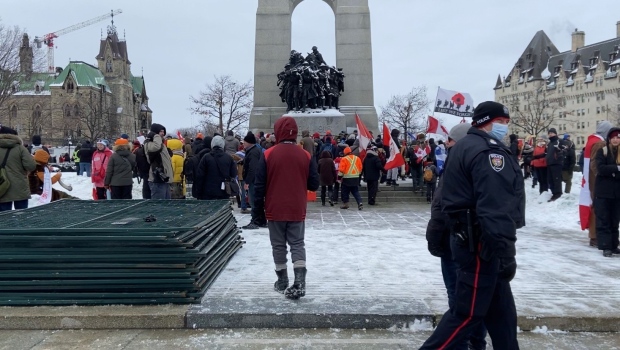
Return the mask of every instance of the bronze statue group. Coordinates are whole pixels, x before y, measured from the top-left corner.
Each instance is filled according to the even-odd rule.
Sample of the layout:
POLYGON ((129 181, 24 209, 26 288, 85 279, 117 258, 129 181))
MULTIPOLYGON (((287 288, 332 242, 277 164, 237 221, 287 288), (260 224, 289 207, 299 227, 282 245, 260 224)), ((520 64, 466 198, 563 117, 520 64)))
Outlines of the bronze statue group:
POLYGON ((285 69, 277 75, 281 100, 287 104, 287 111, 298 111, 305 112, 309 109, 339 109, 339 98, 344 90, 344 78, 343 69, 328 66, 315 45, 311 52, 304 58, 302 54, 294 50, 291 51, 289 62, 285 65, 285 69))

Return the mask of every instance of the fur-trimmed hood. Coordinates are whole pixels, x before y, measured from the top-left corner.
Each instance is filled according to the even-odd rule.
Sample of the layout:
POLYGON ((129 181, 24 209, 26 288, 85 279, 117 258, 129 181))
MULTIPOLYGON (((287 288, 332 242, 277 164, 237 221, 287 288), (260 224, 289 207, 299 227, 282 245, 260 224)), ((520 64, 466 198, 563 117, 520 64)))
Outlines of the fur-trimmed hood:
POLYGON ((127 157, 127 156, 132 153, 130 151, 131 149, 129 144, 119 144, 121 145, 117 145, 113 146, 113 150, 116 154, 117 153, 122 156, 127 157))
POLYGON ((15 147, 19 145, 23 145, 22 139, 19 136, 11 134, 0 134, 0 148, 11 148, 15 147))

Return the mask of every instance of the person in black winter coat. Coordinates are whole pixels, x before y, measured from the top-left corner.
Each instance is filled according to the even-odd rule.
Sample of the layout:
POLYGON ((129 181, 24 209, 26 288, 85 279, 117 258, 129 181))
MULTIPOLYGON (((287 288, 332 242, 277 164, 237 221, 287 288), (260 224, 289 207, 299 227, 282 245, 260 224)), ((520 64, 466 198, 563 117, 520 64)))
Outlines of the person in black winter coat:
POLYGON ((328 199, 330 206, 334 205, 332 198, 333 194, 333 186, 337 179, 337 173, 333 159, 332 154, 328 151, 323 151, 319 160, 317 168, 319 176, 321 189, 321 194, 320 194, 322 206, 325 206, 326 200, 326 194, 328 199))
MULTIPOLYGON (((443 177, 440 177, 439 184, 436 189, 432 200, 431 209, 431 216, 428 222, 426 232, 426 237, 430 254, 441 259, 441 266, 443 279, 447 290, 449 306, 452 307, 457 300, 456 291, 456 284, 458 265, 452 258, 450 243, 450 229, 449 225, 450 219, 446 214, 442 213, 441 205, 443 177)), ((483 323, 476 328, 472 332, 465 343, 470 343, 473 349, 484 349, 486 345, 485 337, 487 332, 483 323)), ((451 129, 446 146, 448 150, 464 137, 465 137, 470 125, 462 123, 457 125, 451 129)), ((469 348, 464 343, 463 349, 469 348)), ((448 151, 448 159, 451 155, 448 151)))
POLYGON ((547 147, 546 157, 547 169, 547 178, 552 194, 552 196, 549 202, 554 201, 561 197, 562 193, 562 170, 564 154, 564 146, 560 141, 557 135, 557 132, 555 128, 551 128, 548 132, 549 140, 547 147))
MULTIPOLYGON (((202 159, 207 154, 211 152, 211 147, 212 137, 208 136, 201 140, 201 148, 199 148, 199 153, 195 153, 191 158, 191 164, 193 171, 193 176, 192 174, 193 180, 197 174, 197 170, 199 166, 202 159)), ((194 184, 192 187, 192 195, 194 198, 198 198, 198 190, 194 184)), ((193 148, 192 151, 193 153, 193 148)))
POLYGON ((620 203, 620 128, 611 128, 606 139, 607 144, 596 152, 595 158, 597 172, 594 193, 594 206, 596 221, 596 229, 598 249, 603 251, 604 257, 610 257, 614 254, 620 254, 619 243, 620 203))
POLYGON ((515 134, 511 134, 510 136, 509 134, 510 144, 510 150, 514 159, 518 162, 519 160, 519 153, 518 140, 518 136, 515 134))
POLYGON ((237 168, 232 156, 224 152, 225 142, 221 136, 215 136, 211 143, 212 151, 204 155, 201 160, 199 166, 196 170, 196 176, 194 180, 194 188, 196 188, 197 199, 202 200, 229 199, 230 195, 225 192, 224 185, 225 181, 235 180, 237 173, 237 168))
POLYGON ((382 175, 385 171, 382 164, 380 159, 377 153, 377 147, 373 146, 367 151, 366 156, 363 162, 362 171, 362 177, 367 184, 368 190, 368 205, 376 205, 376 197, 378 189, 379 181, 382 175))
POLYGON ((565 188, 564 192, 568 194, 571 190, 574 169, 576 164, 576 154, 575 145, 570 139, 570 135, 565 133, 562 143, 564 147, 564 155, 562 169, 562 180, 565 184, 565 188))
POLYGON ((192 152, 193 154, 197 154, 201 151, 206 147, 206 143, 203 141, 204 137, 202 133, 198 133, 194 141, 191 146, 192 152))
POLYGON ((78 153, 78 157, 80 158, 80 166, 81 174, 86 174, 89 178, 91 175, 91 168, 92 158, 94 150, 92 145, 89 140, 85 140, 82 144, 80 149, 78 153))

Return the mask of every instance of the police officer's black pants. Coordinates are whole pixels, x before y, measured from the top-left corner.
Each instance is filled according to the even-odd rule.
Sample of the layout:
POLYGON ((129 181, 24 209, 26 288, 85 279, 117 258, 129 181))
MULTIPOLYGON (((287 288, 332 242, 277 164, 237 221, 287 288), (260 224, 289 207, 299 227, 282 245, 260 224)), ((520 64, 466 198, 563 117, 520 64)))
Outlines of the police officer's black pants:
POLYGON ((547 167, 547 173, 549 186, 552 194, 555 195, 562 195, 562 165, 552 165, 547 167))
POLYGON ((494 349, 510 350, 519 349, 517 338, 517 318, 513 295, 508 280, 498 278, 499 266, 499 259, 495 257, 488 261, 481 259, 477 253, 470 253, 468 245, 459 242, 457 238, 451 236, 451 246, 454 260, 459 264, 460 268, 457 272, 456 301, 444 315, 434 332, 420 349, 432 350, 455 349, 466 340, 474 329, 483 321, 487 327, 494 349))

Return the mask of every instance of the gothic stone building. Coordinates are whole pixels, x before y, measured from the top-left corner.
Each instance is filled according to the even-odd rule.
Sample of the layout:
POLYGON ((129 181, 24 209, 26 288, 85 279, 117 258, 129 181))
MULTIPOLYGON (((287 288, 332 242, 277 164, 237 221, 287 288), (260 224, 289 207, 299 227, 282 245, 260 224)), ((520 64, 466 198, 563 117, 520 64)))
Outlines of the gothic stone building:
MULTIPOLYGON (((585 32, 576 30, 572 34, 572 49, 561 53, 542 30, 537 32, 509 74, 503 79, 499 76, 495 88, 495 100, 509 107, 512 115, 522 113, 528 115, 541 114, 544 121, 553 118, 550 127, 554 127, 561 134, 568 133, 578 148, 584 147, 588 136, 595 131, 597 123, 603 120, 608 120, 617 126, 620 120, 620 77, 617 72, 620 68, 620 21, 616 25, 616 37, 602 42, 585 45, 585 32)), ((517 129, 513 127, 513 132, 518 133, 517 129)))
POLYGON ((148 98, 143 77, 134 77, 131 72, 126 40, 119 40, 116 30, 112 28, 105 39, 101 40, 96 67, 82 61, 72 61, 63 69, 57 68, 55 73, 43 73, 33 72, 33 50, 30 45, 28 36, 24 35, 20 51, 20 79, 13 83, 11 96, 0 108, 0 124, 15 128, 24 139, 25 143, 29 143, 31 137, 36 134, 41 135, 45 144, 56 146, 80 142, 84 139, 115 139, 122 133, 126 133, 133 137, 142 132, 147 132, 152 120, 152 112, 148 106, 148 98))

